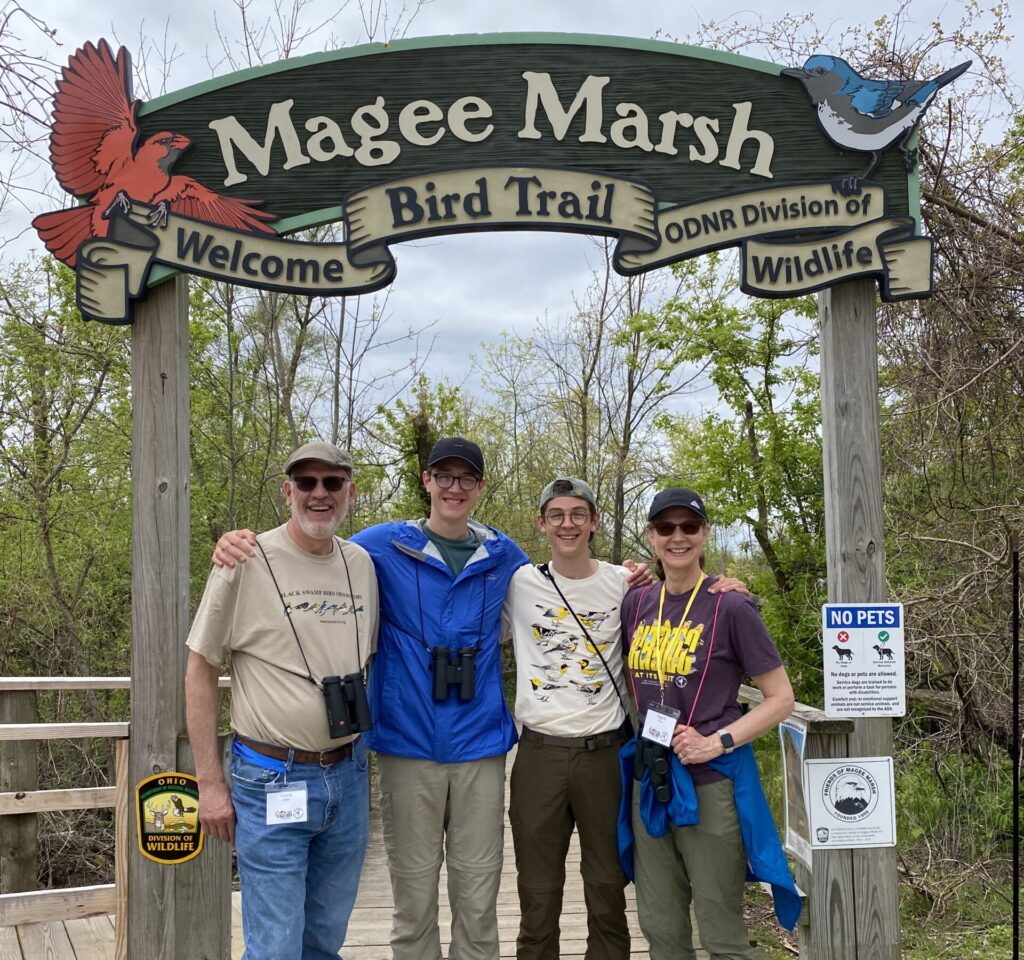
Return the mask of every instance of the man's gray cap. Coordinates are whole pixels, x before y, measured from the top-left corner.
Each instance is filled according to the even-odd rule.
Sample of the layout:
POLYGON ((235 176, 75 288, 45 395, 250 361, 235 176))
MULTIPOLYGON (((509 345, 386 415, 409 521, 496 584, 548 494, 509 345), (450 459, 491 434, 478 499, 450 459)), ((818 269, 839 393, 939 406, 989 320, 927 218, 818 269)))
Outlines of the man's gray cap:
POLYGON ((539 512, 543 513, 545 507, 550 500, 560 496, 567 496, 579 498, 589 502, 596 512, 597 507, 595 494, 590 486, 584 481, 578 478, 564 477, 553 480, 546 486, 541 494, 539 512))
POLYGON ((319 441, 304 444, 294 451, 284 465, 284 471, 289 477, 293 470, 299 463, 307 461, 316 461, 331 466, 346 469, 351 477, 353 472, 353 460, 349 452, 330 443, 319 441))

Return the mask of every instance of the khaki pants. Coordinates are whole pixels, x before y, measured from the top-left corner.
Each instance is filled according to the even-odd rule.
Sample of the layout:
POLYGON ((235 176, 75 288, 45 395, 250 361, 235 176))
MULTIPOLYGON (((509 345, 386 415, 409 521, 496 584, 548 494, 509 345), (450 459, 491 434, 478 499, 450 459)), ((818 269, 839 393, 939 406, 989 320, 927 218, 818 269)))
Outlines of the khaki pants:
POLYGON ((640 928, 650 944, 650 960, 696 960, 690 918, 690 904, 692 899, 702 946, 713 960, 750 960, 752 955, 743 918, 743 892, 747 862, 734 801, 731 779, 697 786, 700 821, 699 825, 679 828, 671 826, 666 836, 656 839, 649 836, 640 818, 638 806, 639 785, 634 784, 633 809, 637 909, 640 928))
POLYGON ((391 946, 394 960, 438 960, 442 957, 438 924, 438 883, 441 862, 447 860, 448 890, 452 913, 452 924, 449 960, 499 960, 496 902, 502 863, 504 812, 505 755, 465 763, 447 764, 378 754, 383 830, 394 900, 391 946))
POLYGON ((625 877, 618 865, 616 827, 621 787, 618 759, 619 741, 596 749, 546 745, 524 738, 519 745, 511 776, 509 814, 516 856, 521 919, 517 948, 517 960, 558 960, 562 899, 565 880, 565 860, 574 827, 579 831, 582 875, 588 923, 587 960, 629 960, 630 940, 625 914, 625 877))

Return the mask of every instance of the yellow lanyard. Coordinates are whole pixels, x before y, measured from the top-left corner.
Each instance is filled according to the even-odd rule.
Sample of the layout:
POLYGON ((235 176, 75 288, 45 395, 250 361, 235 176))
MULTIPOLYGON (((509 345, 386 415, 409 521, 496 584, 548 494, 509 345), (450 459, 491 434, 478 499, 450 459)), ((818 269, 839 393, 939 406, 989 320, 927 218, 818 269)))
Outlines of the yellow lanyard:
MULTIPOLYGON (((662 625, 662 615, 666 591, 666 586, 663 581, 660 597, 657 624, 657 634, 654 646, 654 652, 656 656, 656 663, 660 686, 662 703, 664 702, 664 692, 665 676, 662 662, 660 637, 662 625)), ((677 629, 681 628, 686 621, 693 602, 706 576, 702 571, 699 578, 692 591, 677 629)), ((671 637, 672 632, 670 629, 667 640, 671 637)))

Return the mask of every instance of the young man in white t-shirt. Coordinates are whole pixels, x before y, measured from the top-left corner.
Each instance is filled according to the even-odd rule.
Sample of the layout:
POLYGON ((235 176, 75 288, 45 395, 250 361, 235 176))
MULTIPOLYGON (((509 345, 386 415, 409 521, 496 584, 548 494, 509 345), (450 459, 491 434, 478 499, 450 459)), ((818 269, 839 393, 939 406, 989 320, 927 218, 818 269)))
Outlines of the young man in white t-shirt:
MULTIPOLYGON (((581 479, 566 477, 551 481, 542 492, 537 523, 552 548, 550 564, 522 566, 514 575, 506 597, 505 628, 512 635, 517 666, 516 715, 523 728, 510 782, 510 817, 517 864, 521 920, 517 944, 517 960, 557 960, 566 855, 574 827, 580 832, 581 864, 588 923, 587 960, 628 960, 630 940, 625 914, 625 878, 618 863, 616 826, 621 792, 618 751, 630 734, 626 708, 628 694, 622 671, 620 611, 631 571, 593 558, 589 544, 601 520, 592 488, 581 479)), ((719 589, 746 589, 738 581, 726 579, 715 585, 719 589)))

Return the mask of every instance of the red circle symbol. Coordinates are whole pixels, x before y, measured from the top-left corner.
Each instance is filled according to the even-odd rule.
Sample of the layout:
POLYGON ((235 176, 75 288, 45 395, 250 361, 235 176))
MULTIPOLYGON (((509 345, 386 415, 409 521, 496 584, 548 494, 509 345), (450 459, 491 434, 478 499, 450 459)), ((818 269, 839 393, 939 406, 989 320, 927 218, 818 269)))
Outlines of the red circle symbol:
POLYGON ((850 638, 848 632, 844 631, 838 631, 837 638, 839 642, 844 643, 848 642, 850 638))

